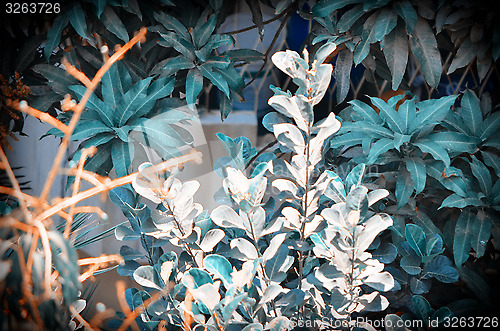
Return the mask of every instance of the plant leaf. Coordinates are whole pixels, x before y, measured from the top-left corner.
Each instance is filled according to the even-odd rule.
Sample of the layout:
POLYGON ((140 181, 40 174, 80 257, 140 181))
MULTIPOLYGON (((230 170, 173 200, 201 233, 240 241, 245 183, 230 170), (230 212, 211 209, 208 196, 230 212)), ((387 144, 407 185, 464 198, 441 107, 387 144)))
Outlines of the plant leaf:
POLYGON ((203 76, 197 68, 189 69, 186 80, 186 100, 190 109, 194 109, 194 105, 197 100, 197 98, 203 87, 203 76))
POLYGON ((475 220, 474 215, 467 211, 463 211, 460 215, 457 221, 453 243, 453 252, 455 264, 460 268, 465 261, 469 258, 469 254, 471 247, 472 227, 475 220))
POLYGON ((129 39, 127 30, 122 22, 118 16, 110 6, 107 6, 104 10, 102 14, 101 21, 107 29, 123 41, 128 43, 129 39))
POLYGON ((389 34, 384 37, 383 50, 387 65, 388 65, 392 75, 392 88, 395 92, 400 85, 406 70, 408 59, 408 40, 404 33, 403 28, 398 25, 389 34))
POLYGON ((442 67, 441 57, 437 45, 435 36, 430 26, 424 18, 419 17, 415 28, 409 38, 411 50, 419 62, 422 73, 427 83, 433 88, 437 88, 441 77, 442 67))
POLYGON ((405 237, 411 247, 419 257, 425 256, 426 248, 426 239, 425 234, 422 229, 418 226, 410 223, 406 225, 405 230, 405 237))
POLYGON ((409 172, 414 183, 415 195, 419 194, 425 187, 427 174, 426 169, 425 162, 421 158, 415 157, 405 157, 404 159, 406 167, 409 172))

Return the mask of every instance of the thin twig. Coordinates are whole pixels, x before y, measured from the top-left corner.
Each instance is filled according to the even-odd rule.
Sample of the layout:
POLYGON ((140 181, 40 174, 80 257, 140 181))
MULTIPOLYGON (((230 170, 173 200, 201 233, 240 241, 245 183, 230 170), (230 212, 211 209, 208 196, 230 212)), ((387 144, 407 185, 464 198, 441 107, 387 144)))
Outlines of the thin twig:
MULTIPOLYGON (((96 153, 97 149, 94 145, 90 148, 83 149, 79 162, 74 181, 72 194, 73 196, 77 194, 80 186, 82 173, 87 157, 92 155, 96 153)), ((71 205, 68 214, 68 219, 66 223, 65 228, 63 235, 65 239, 68 239, 71 231, 71 225, 73 220, 73 216, 75 211, 75 205, 71 205)))
POLYGON ((7 103, 10 107, 15 108, 26 114, 30 115, 42 121, 51 125, 66 134, 68 131, 68 127, 62 122, 47 113, 31 107, 24 101, 19 102, 17 101, 8 100, 7 103))
POLYGON ((286 15, 285 13, 284 18, 275 34, 273 39, 265 54, 264 55, 264 62, 260 68, 257 72, 252 78, 249 83, 248 83, 244 86, 246 87, 253 83, 255 80, 263 70, 265 67, 269 58, 269 55, 277 40, 288 19, 289 19, 294 10, 292 9, 295 7, 295 3, 291 4, 293 5, 290 5, 288 10, 286 10, 286 15))
POLYGON ((86 328, 84 329, 94 330, 91 326, 78 312, 73 306, 71 306, 69 307, 70 311, 74 317, 75 318, 86 328))
MULTIPOLYGON (((293 6, 294 6, 294 3, 291 3, 288 8, 286 8, 283 12, 276 16, 270 19, 263 22, 263 25, 266 25, 275 21, 286 15, 288 10, 293 6)), ((254 29, 258 27, 255 23, 254 25, 234 31, 226 32, 226 34, 231 34, 229 35, 237 34, 249 31, 254 29)))
POLYGON ((273 140, 265 146, 260 150, 259 151, 255 156, 251 158, 247 165, 246 164, 245 171, 255 160, 255 159, 265 152, 265 151, 273 146, 277 143, 277 140, 273 140))
POLYGON ((91 88, 92 84, 92 82, 83 72, 79 70, 71 64, 69 62, 66 58, 63 57, 61 65, 62 64, 63 65, 65 69, 68 73, 69 74, 84 84, 87 88, 91 88))
MULTIPOLYGON (((127 176, 121 177, 104 183, 100 185, 81 192, 75 195, 62 200, 58 203, 35 217, 38 220, 44 220, 52 216, 62 210, 70 206, 95 195, 132 182, 139 174, 138 171, 127 176)), ((193 149, 191 152, 179 157, 170 159, 159 164, 145 169, 143 173, 146 176, 154 173, 171 169, 188 162, 193 161, 197 163, 201 163, 201 153, 193 149)))

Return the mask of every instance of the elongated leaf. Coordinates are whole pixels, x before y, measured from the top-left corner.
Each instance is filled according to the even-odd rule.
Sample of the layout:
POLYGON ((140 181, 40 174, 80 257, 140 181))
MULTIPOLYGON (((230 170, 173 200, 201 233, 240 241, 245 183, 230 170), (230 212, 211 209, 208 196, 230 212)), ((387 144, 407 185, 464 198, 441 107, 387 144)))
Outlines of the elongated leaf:
POLYGON ((121 141, 122 140, 117 140, 113 143, 111 151, 111 155, 113 163, 117 176, 121 177, 125 176, 129 174, 129 168, 132 163, 132 160, 134 156, 134 151, 133 144, 121 141))
POLYGON ((372 107, 365 103, 361 101, 357 100, 352 100, 348 102, 348 103, 352 105, 354 111, 361 115, 364 119, 372 122, 376 124, 380 124, 383 122, 381 117, 375 111, 372 107))
MULTIPOLYGON (((153 82, 147 90, 147 94, 145 98, 141 98, 137 104, 135 109, 129 119, 139 118, 149 113, 153 108, 158 100, 163 98, 171 94, 174 88, 175 80, 171 77, 167 77, 165 78, 160 78, 153 82)), ((165 116, 169 116, 169 123, 176 123, 182 119, 175 120, 176 115, 180 115, 169 110, 165 116)), ((166 120, 163 116, 161 120, 166 120)), ((158 117, 154 117, 158 119, 158 117)))
POLYGON ((481 206, 485 204, 479 199, 475 197, 463 197, 457 194, 452 194, 449 196, 444 200, 439 208, 440 209, 444 207, 455 208, 463 208, 467 206, 481 206))
POLYGON ((228 84, 221 74, 218 73, 211 70, 212 69, 208 66, 202 65, 198 67, 203 75, 205 77, 211 81, 218 89, 224 93, 227 98, 230 98, 230 93, 228 84))
POLYGON ((426 252, 426 239, 425 234, 422 229, 418 226, 410 223, 406 225, 405 230, 405 237, 411 247, 417 255, 421 257, 425 256, 426 252))
POLYGON ((441 59, 434 33, 426 20, 420 17, 417 22, 415 28, 409 38, 411 50, 419 62, 420 64, 420 68, 427 83, 432 87, 436 88, 438 85, 441 77, 442 67, 441 59))
POLYGON ((416 195, 423 191, 425 187, 426 181, 426 174, 427 176, 426 167, 424 162, 421 158, 415 157, 405 157, 404 159, 407 170, 409 171, 414 184, 415 193, 416 195))
POLYGON ((379 98, 373 97, 369 97, 374 106, 376 106, 380 111, 379 115, 387 122, 392 131, 401 133, 405 133, 405 126, 397 112, 386 103, 386 102, 379 98))
POLYGON ((418 17, 418 16, 417 12, 409 0, 404 0, 402 1, 398 1, 394 3, 394 8, 397 12, 400 17, 405 21, 406 25, 406 30, 408 34, 412 33, 417 23, 418 17))
MULTIPOLYGON (((45 39, 44 35, 36 35, 31 37, 24 43, 17 56, 15 60, 14 66, 14 71, 20 73, 24 71, 29 65, 33 60, 37 52, 37 50, 45 39)), ((47 45, 44 46, 47 47, 47 45)), ((47 38, 48 40, 48 35, 47 38)))
MULTIPOLYGON (((89 98, 86 104, 86 108, 94 110, 98 113, 100 118, 105 125, 112 127, 113 125, 112 117, 113 111, 108 105, 103 102, 93 93, 89 98)), ((80 101, 87 89, 87 88, 81 85, 73 85, 68 88, 73 91, 77 96, 80 101)))
POLYGON ((448 75, 456 71, 456 69, 461 68, 467 65, 472 61, 473 61, 476 56, 477 49, 474 45, 469 38, 466 38, 458 50, 452 61, 448 70, 448 75))
POLYGON ((487 282, 478 274, 472 270, 468 268, 459 269, 460 278, 466 283, 469 288, 481 301, 486 303, 490 302, 490 298, 489 291, 490 293, 490 288, 487 282))
POLYGON ((338 53, 334 72, 334 76, 337 83, 336 93, 337 97, 337 103, 341 103, 346 97, 349 90, 350 82, 350 76, 351 70, 353 63, 353 53, 347 49, 345 49, 338 53))
POLYGON ((426 237, 430 237, 433 235, 437 234, 441 236, 443 236, 442 235, 441 231, 437 228, 432 219, 429 218, 429 216, 419 209, 418 212, 413 216, 412 217, 412 221, 421 228, 422 228, 426 236, 426 237))
POLYGON ((450 95, 452 96, 447 96, 436 99, 432 99, 423 101, 417 104, 417 106, 419 109, 412 130, 417 128, 421 128, 427 125, 432 124, 436 124, 442 121, 447 115, 455 101, 457 97, 456 95, 450 95))
POLYGON ((263 38, 264 25, 263 21, 262 12, 260 5, 260 2, 257 0, 246 0, 246 2, 249 7, 252 14, 252 19, 253 23, 257 26, 259 34, 260 37, 263 38))
POLYGON ((464 122, 469 128, 474 135, 478 134, 481 126, 482 120, 482 114, 479 100, 475 94, 469 89, 467 89, 464 94, 461 101, 461 106, 458 111, 464 122))
POLYGON ((475 176, 479 183, 479 185, 482 191, 486 196, 490 195, 491 189, 493 185, 492 179, 489 171, 487 167, 474 156, 472 156, 472 163, 470 164, 473 175, 475 176))
POLYGON ((124 42, 129 42, 129 37, 127 31, 124 25, 118 16, 111 7, 107 6, 105 9, 101 18, 102 22, 108 30, 114 34, 124 42))
POLYGON ((413 144, 418 147, 422 152, 431 154, 435 160, 440 160, 444 162, 446 166, 450 166, 450 159, 447 151, 439 144, 434 142, 428 141, 420 141, 416 143, 413 144))
POLYGON ((460 215, 457 221, 453 243, 453 252, 455 264, 460 268, 465 261, 469 258, 469 254, 471 247, 471 242, 473 222, 475 221, 474 215, 469 212, 463 211, 460 215))
POLYGON ((197 98, 203 87, 203 77, 201 73, 197 68, 189 69, 186 80, 186 100, 190 109, 193 109, 196 102, 197 98))
POLYGON ((193 32, 193 36, 194 42, 198 47, 199 48, 206 44, 209 38, 213 32, 214 31, 217 20, 217 16, 216 15, 212 15, 199 29, 197 29, 193 32))
POLYGON ((363 35, 361 41, 357 45, 355 50, 353 54, 353 59, 356 66, 360 63, 366 58, 370 51, 370 44, 376 41, 375 38, 375 23, 377 19, 378 12, 373 13, 365 22, 363 26, 363 35))
POLYGON ((59 44, 61 39, 61 35, 63 30, 67 25, 69 20, 68 21, 68 16, 64 15, 57 15, 55 19, 51 28, 47 34, 47 41, 44 47, 44 54, 47 59, 48 60, 53 51, 59 44))
POLYGON ((80 121, 76 127, 71 137, 71 140, 77 140, 86 139, 94 136, 100 133, 107 132, 112 132, 112 129, 105 125, 101 121, 80 121))
POLYGON ((343 33, 350 29, 355 22, 365 13, 363 9, 363 5, 362 4, 358 4, 343 14, 340 18, 338 22, 337 27, 338 28, 340 33, 343 33))
POLYGON ((500 112, 497 111, 491 115, 486 118, 481 124, 481 125, 480 129, 481 133, 480 137, 483 141, 490 137, 493 133, 497 132, 499 127, 500 127, 500 112))
POLYGON ((166 27, 167 29, 175 32, 185 39, 189 39, 190 37, 188 32, 185 26, 176 18, 167 14, 163 11, 154 11, 153 14, 156 20, 166 27))
POLYGON ((490 152, 484 151, 481 152, 485 164, 493 169, 497 176, 498 177, 500 177, 500 157, 499 157, 494 154, 490 152))
POLYGON ((313 6, 312 11, 312 12, 314 16, 323 17, 329 16, 333 11, 340 9, 350 4, 357 3, 360 1, 358 0, 321 0, 321 1, 313 6))
POLYGON ((377 157, 386 152, 394 148, 393 141, 393 140, 385 138, 382 138, 376 142, 371 146, 369 154, 367 163, 372 164, 376 161, 377 157))
POLYGON ((477 138, 473 137, 460 133, 456 132, 437 132, 429 135, 429 140, 437 143, 446 148, 448 151, 462 153, 460 152, 475 153, 478 149, 478 145, 481 141, 477 138))
POLYGON ((68 11, 68 17, 72 25, 75 29, 76 31, 81 37, 91 41, 91 40, 87 33, 87 26, 85 16, 82 8, 79 2, 76 2, 68 11))
MULTIPOLYGON (((179 55, 176 57, 170 58, 164 65, 163 67, 162 74, 168 76, 177 74, 178 71, 186 69, 190 69, 194 67, 194 63, 183 55, 179 55)), ((155 71, 155 69, 152 70, 155 71)))
POLYGON ((120 100, 118 100, 117 107, 120 111, 114 112, 114 122, 120 127, 124 125, 130 117, 134 115, 140 104, 144 104, 147 89, 153 77, 149 77, 133 85, 133 87, 122 96, 120 100))
POLYGON ((492 219, 485 214, 484 211, 478 211, 477 218, 474 222, 472 226, 472 230, 471 245, 474 250, 477 254, 478 258, 483 256, 485 252, 486 246, 489 240, 491 235, 492 219))
POLYGON ((375 26, 375 40, 380 41, 396 27, 397 21, 397 13, 392 10, 393 9, 385 8, 380 11, 375 26))
POLYGON ((355 132, 350 132, 343 135, 337 135, 333 137, 330 141, 330 146, 333 148, 340 146, 344 146, 348 147, 357 145, 361 144, 362 141, 364 137, 365 136, 361 133, 355 132))
POLYGON ((392 75, 392 89, 397 90, 401 83, 406 69, 408 58, 408 40, 402 27, 398 26, 384 38, 383 51, 385 58, 392 75))

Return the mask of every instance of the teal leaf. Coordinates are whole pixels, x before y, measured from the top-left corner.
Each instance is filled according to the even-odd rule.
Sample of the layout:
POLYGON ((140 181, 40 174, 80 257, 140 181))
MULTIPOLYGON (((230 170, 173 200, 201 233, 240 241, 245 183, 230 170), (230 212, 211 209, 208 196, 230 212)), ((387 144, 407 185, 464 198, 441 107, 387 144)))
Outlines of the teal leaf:
POLYGON ((205 77, 210 80, 211 83, 216 86, 219 90, 223 92, 227 98, 231 98, 230 97, 229 87, 227 82, 220 73, 215 72, 211 70, 210 66, 206 67, 205 65, 202 65, 198 67, 203 75, 205 77))
POLYGON ((439 281, 443 283, 453 283, 458 281, 459 275, 457 270, 451 266, 451 261, 446 257, 442 255, 438 255, 433 260, 426 264, 424 268, 422 277, 425 278, 434 277, 439 281))
POLYGON ((394 135, 394 148, 398 150, 399 151, 401 151, 401 149, 400 149, 403 144, 407 143, 411 140, 411 136, 409 135, 401 134, 397 132, 394 135))
POLYGON ((48 60, 52 52, 59 44, 61 39, 61 35, 63 30, 67 25, 69 21, 67 15, 57 15, 55 18, 52 26, 47 34, 47 40, 44 47, 44 54, 47 59, 48 60))
POLYGON ((410 223, 406 225, 405 230, 405 237, 407 241, 410 246, 420 258, 426 255, 426 239, 424 231, 418 226, 410 223))
POLYGON ((330 145, 333 149, 340 146, 344 146, 349 147, 361 144, 362 141, 365 136, 361 133, 355 132, 351 132, 341 135, 335 135, 330 141, 330 145))
POLYGON ((416 195, 423 191, 425 187, 427 174, 426 169, 425 162, 421 158, 415 157, 405 157, 404 159, 407 170, 409 171, 414 184, 415 193, 416 195))
MULTIPOLYGON (((123 93, 123 89, 121 79, 117 68, 118 64, 113 64, 103 76, 101 81, 102 81, 101 91, 102 93, 103 101, 112 108, 116 108, 117 100, 123 93)), ((108 115, 110 124, 112 123, 111 116, 108 115)))
POLYGON ((396 12, 388 8, 383 8, 380 12, 378 16, 376 21, 374 31, 375 29, 375 40, 380 41, 396 27, 398 17, 396 12))
POLYGON ((418 103, 417 106, 419 109, 412 130, 417 128, 421 128, 427 125, 436 124, 440 123, 447 115, 451 111, 451 107, 454 103, 458 95, 450 95, 436 99, 432 99, 423 101, 418 103))
POLYGON ((112 132, 112 129, 107 126, 100 121, 90 120, 85 121, 80 121, 77 125, 71 137, 71 140, 77 140, 86 139, 94 136, 100 133, 107 132, 112 132))
POLYGON ((419 209, 416 214, 412 216, 412 220, 414 223, 422 228, 426 236, 427 237, 431 237, 431 236, 436 234, 442 236, 442 235, 441 231, 437 228, 433 221, 429 216, 419 209))
POLYGON ((363 5, 362 4, 358 4, 344 13, 340 18, 337 24, 337 28, 338 28, 340 33, 343 33, 349 30, 356 21, 365 13, 363 9, 363 5))
POLYGON ((357 100, 352 100, 347 102, 352 106, 354 111, 360 115, 366 120, 376 124, 382 124, 383 122, 382 118, 375 111, 372 107, 365 103, 361 101, 357 100))
POLYGON ((398 176, 397 177, 396 185, 396 189, 395 193, 397 201, 397 208, 399 209, 406 205, 413 191, 414 187, 414 183, 409 172, 404 168, 402 167, 398 176))
POLYGON ((194 63, 183 55, 178 55, 178 56, 168 59, 164 65, 161 72, 164 76, 176 75, 178 71, 186 69, 190 69, 195 67, 194 63))
POLYGON ((127 143, 120 140, 116 140, 112 145, 111 151, 111 155, 114 168, 118 177, 126 176, 130 173, 129 168, 132 162, 134 155, 134 145, 131 143, 127 143))
POLYGON ((314 16, 323 17, 329 16, 331 13, 348 5, 359 2, 359 0, 321 0, 320 2, 314 5, 311 11, 314 16))
MULTIPOLYGON (((100 118, 105 125, 111 127, 113 126, 112 118, 113 110, 105 103, 100 100, 95 94, 91 94, 86 104, 86 108, 94 110, 98 113, 100 118)), ((76 95, 80 101, 87 90, 87 88, 81 85, 73 85, 68 88, 73 91, 76 95)))
POLYGON ((392 75, 392 88, 394 91, 398 89, 405 73, 408 60, 408 39, 402 27, 398 26, 394 29, 384 38, 383 47, 383 51, 387 65, 388 65, 392 75))
POLYGON ((105 27, 111 32, 123 41, 128 43, 129 39, 128 33, 124 25, 118 16, 111 7, 107 6, 105 9, 101 18, 101 20, 105 27))
POLYGON ((68 17, 72 26, 74 27, 76 31, 82 38, 86 39, 90 42, 91 40, 87 33, 87 26, 84 12, 79 2, 76 2, 68 11, 68 17))
POLYGON ((450 166, 450 159, 447 151, 439 144, 434 142, 428 141, 420 141, 413 144, 418 147, 422 152, 431 154, 435 160, 440 160, 444 162, 446 166, 450 166))
POLYGON ((130 228, 122 224, 115 228, 115 236, 117 240, 121 241, 136 240, 140 238, 140 235, 138 234, 130 228))
POLYGON ((462 211, 457 221, 453 243, 453 252, 455 264, 460 268, 464 262, 468 259, 471 247, 472 229, 475 218, 473 214, 467 211, 462 211))
POLYGON ((225 54, 230 57, 231 61, 234 62, 238 62, 242 61, 248 63, 263 60, 263 57, 264 58, 262 53, 255 50, 249 49, 238 49, 234 50, 230 50, 224 53, 225 54))
POLYGON ((189 69, 186 80, 186 100, 188 105, 190 109, 193 109, 195 104, 196 104, 197 98, 203 87, 203 76, 197 68, 189 69))
POLYGON ((390 139, 386 138, 382 138, 373 144, 370 149, 368 156, 368 160, 367 162, 368 164, 372 164, 376 161, 377 157, 386 152, 394 148, 394 141, 390 139))
POLYGON ((406 100, 399 106, 398 110, 398 114, 400 117, 404 125, 406 134, 407 133, 411 133, 413 127, 413 123, 415 123, 416 117, 416 107, 414 99, 410 99, 412 100, 406 100))
MULTIPOLYGON (((350 171, 345 180, 345 184, 346 192, 349 193, 354 188, 360 185, 361 185, 365 171, 366 168, 365 164, 362 163, 357 165, 350 171)), ((340 189, 339 192, 344 193, 340 189)), ((335 176, 331 176, 334 178, 335 180, 335 176)), ((345 192, 343 195, 345 196, 345 192)))
POLYGON ((211 214, 211 218, 213 222, 222 228, 234 228, 245 229, 242 218, 230 207, 226 205, 221 205, 214 209, 211 214))
POLYGON ((375 28, 374 30, 376 19, 377 21, 378 12, 373 13, 365 22, 363 26, 363 33, 361 41, 357 45, 353 55, 353 59, 356 66, 360 63, 366 58, 370 51, 370 44, 376 41, 375 38, 375 28))
POLYGON ((117 102, 117 108, 121 111, 114 111, 114 122, 120 127, 126 124, 127 120, 134 115, 140 104, 144 104, 146 97, 147 93, 147 89, 150 83, 151 83, 152 77, 149 77, 145 79, 140 81, 133 85, 131 89, 126 92, 117 102))
POLYGON ((422 258, 418 256, 413 254, 409 254, 402 257, 400 261, 400 266, 407 274, 412 275, 416 275, 420 274, 422 270, 420 266, 422 262, 422 258))
POLYGON ((460 153, 465 152, 472 154, 478 150, 478 145, 481 141, 477 138, 473 137, 463 134, 464 133, 445 131, 447 132, 439 132, 433 133, 428 136, 429 140, 439 144, 451 152, 456 152, 460 153))
POLYGON ((500 112, 497 111, 491 115, 484 119, 480 126, 480 130, 481 132, 480 137, 483 141, 490 137, 492 134, 497 133, 499 128, 500 128, 500 112))
POLYGON ((443 240, 441 236, 437 234, 433 234, 429 236, 426 236, 427 240, 426 247, 426 259, 424 259, 424 262, 428 262, 428 258, 440 254, 444 251, 443 244, 443 240))
POLYGON ((404 0, 402 1, 398 1, 394 3, 394 8, 400 17, 405 21, 406 25, 406 30, 408 34, 412 33, 417 23, 418 17, 418 16, 417 12, 409 0, 404 0))
POLYGON ((465 39, 454 56, 447 73, 449 75, 457 70, 455 69, 461 68, 467 65, 474 60, 477 54, 478 48, 476 45, 471 42, 469 38, 465 38, 465 39))
POLYGON ((485 204, 479 199, 475 197, 463 197, 457 194, 453 193, 445 199, 444 200, 439 208, 440 209, 444 207, 453 208, 463 208, 467 206, 481 206, 485 204))
POLYGON ((483 157, 484 163, 488 166, 493 169, 498 178, 499 176, 500 178, 500 157, 497 156, 493 153, 485 151, 481 151, 481 153, 483 157))
POLYGON ((245 83, 243 79, 240 74, 236 71, 232 65, 230 66, 223 70, 215 67, 214 70, 222 76, 226 81, 229 87, 233 93, 235 94, 231 93, 231 98, 239 102, 244 102, 243 89, 245 87, 245 83))
POLYGON ((472 158, 472 163, 470 164, 472 172, 475 177, 478 181, 481 189, 484 194, 489 197, 493 184, 489 169, 473 155, 472 158))
POLYGON ((437 47, 437 43, 434 32, 425 19, 420 17, 417 22, 415 28, 409 38, 411 50, 419 62, 421 70, 426 81, 431 87, 436 88, 438 85, 441 77, 442 67, 441 57, 437 47))
POLYGON ((233 272, 231 263, 224 257, 216 254, 212 254, 207 256, 203 260, 203 264, 207 271, 212 273, 222 280, 227 290, 232 285, 232 277, 231 273, 233 272))
POLYGON ((190 36, 186 27, 176 18, 167 14, 163 11, 154 11, 153 14, 154 18, 160 23, 168 30, 172 31, 176 33, 185 39, 190 39, 190 36))
POLYGON ((372 253, 373 258, 377 259, 378 260, 382 263, 387 264, 392 263, 395 259, 397 255, 397 247, 390 243, 384 243, 378 248, 374 251, 372 253))
POLYGON ((260 38, 262 39, 263 38, 264 26, 262 13, 260 5, 260 2, 257 0, 246 0, 246 2, 252 14, 252 19, 253 23, 257 26, 260 38))
POLYGON ((199 48, 206 44, 214 30, 217 21, 217 17, 216 15, 212 15, 208 20, 192 33, 193 37, 193 40, 196 46, 199 48))
MULTIPOLYGON (((164 98, 172 93, 174 88, 175 80, 173 77, 166 77, 164 78, 159 78, 153 82, 147 90, 147 94, 145 98, 141 98, 137 104, 135 109, 130 117, 132 119, 141 118, 152 110, 158 100, 164 98)), ((173 113, 169 113, 169 115, 173 115, 173 113)), ((173 123, 178 121, 174 121, 173 123)))
POLYGON ((491 234, 492 223, 492 219, 485 214, 484 211, 479 211, 476 220, 473 222, 472 229, 471 245, 474 250, 477 254, 477 259, 483 256, 485 252, 487 244, 490 238, 491 234))
POLYGON ((464 94, 461 101, 461 106, 458 110, 458 114, 462 117, 463 121, 474 135, 478 134, 481 126, 482 120, 482 114, 479 100, 475 94, 469 89, 467 89, 464 94))
POLYGON ((346 97, 348 93, 350 84, 350 75, 353 63, 353 53, 346 48, 338 53, 336 61, 335 69, 333 74, 337 83, 336 93, 337 99, 337 103, 341 103, 346 97))
POLYGON ((196 289, 206 284, 213 284, 213 282, 212 278, 208 272, 204 270, 197 268, 191 268, 185 273, 183 278, 182 279, 182 284, 188 288, 191 289, 196 289), (190 276, 191 277, 186 277, 186 276, 190 276))
POLYGON ((433 310, 430 305, 428 301, 423 297, 419 295, 414 295, 411 300, 414 312, 416 316, 420 319, 424 321, 428 321, 433 312, 433 310))
POLYGON ((402 122, 400 117, 396 111, 396 110, 389 106, 386 102, 379 98, 375 97, 369 97, 374 106, 376 106, 380 111, 379 115, 385 120, 389 127, 393 132, 397 132, 403 134, 405 131, 404 123, 402 122))

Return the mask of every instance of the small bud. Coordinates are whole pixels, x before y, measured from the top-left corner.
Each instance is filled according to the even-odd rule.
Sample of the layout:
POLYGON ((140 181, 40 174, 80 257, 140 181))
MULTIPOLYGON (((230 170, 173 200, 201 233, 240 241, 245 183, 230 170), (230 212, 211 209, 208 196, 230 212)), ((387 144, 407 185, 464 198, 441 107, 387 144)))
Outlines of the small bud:
POLYGON ((109 49, 107 45, 103 45, 100 49, 101 54, 107 54, 109 51, 109 49))
POLYGON ((98 312, 102 312, 106 310, 106 307, 104 303, 100 302, 99 302, 97 303, 96 304, 96 309, 98 312))
POLYGON ((23 100, 19 102, 19 108, 22 110, 27 108, 28 106, 28 105, 27 101, 23 100))

